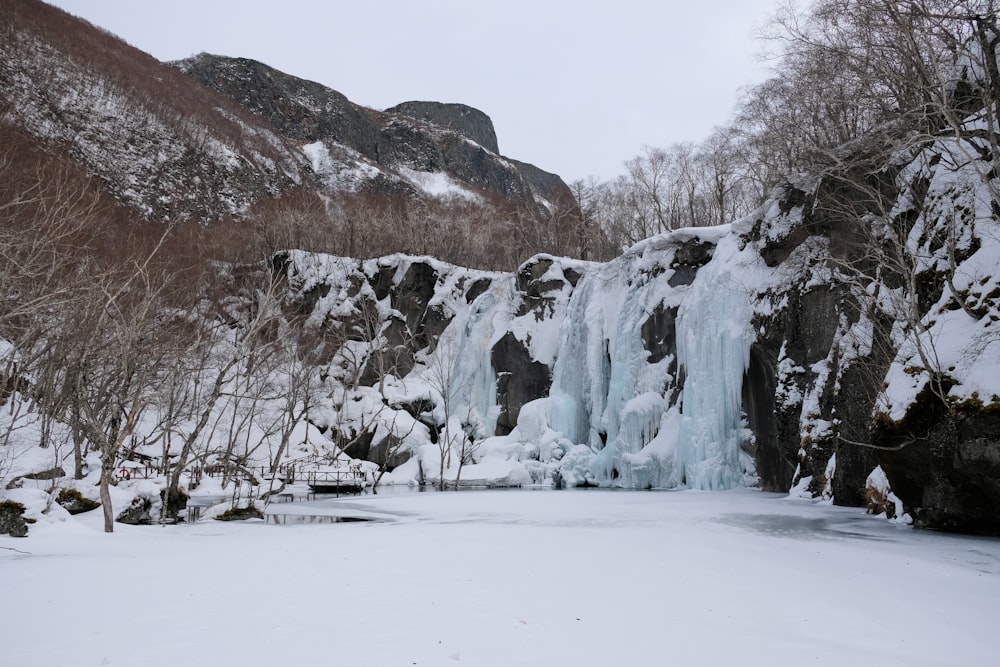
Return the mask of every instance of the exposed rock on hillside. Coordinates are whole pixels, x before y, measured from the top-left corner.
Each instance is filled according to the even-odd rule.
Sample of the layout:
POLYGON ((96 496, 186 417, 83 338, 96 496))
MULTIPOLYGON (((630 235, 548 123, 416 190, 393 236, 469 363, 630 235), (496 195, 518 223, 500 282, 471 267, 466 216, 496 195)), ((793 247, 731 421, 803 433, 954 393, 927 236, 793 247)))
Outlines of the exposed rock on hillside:
MULTIPOLYGON (((455 201, 467 207, 459 214, 486 220, 496 227, 540 227, 556 216, 580 215, 569 189, 558 176, 499 156, 493 124, 485 113, 459 104, 406 103, 386 113, 360 107, 335 90, 281 72, 252 60, 203 54, 168 66, 65 12, 33 0, 4 3, 0 12, 0 120, 4 130, 29 139, 44 153, 98 178, 109 194, 145 219, 213 221, 244 217, 272 202, 301 201, 309 216, 326 206, 329 213, 357 194, 366 210, 428 217, 424 209, 455 201)), ((444 235, 473 235, 473 230, 448 228, 444 235)))
POLYGON ((386 113, 404 115, 431 123, 454 131, 479 144, 493 153, 500 154, 494 126, 491 119, 481 111, 462 104, 421 101, 409 101, 386 109, 386 113))
POLYGON ((448 175, 460 187, 543 217, 552 213, 542 203, 565 205, 573 201, 568 189, 557 176, 499 157, 493 123, 485 113, 464 105, 429 102, 406 102, 382 113, 356 105, 341 94, 323 86, 286 74, 253 60, 203 54, 175 63, 183 72, 259 114, 284 134, 302 142, 320 142, 332 159, 320 171, 333 169, 338 177, 325 179, 328 185, 387 189, 387 182, 409 186, 414 193, 427 192, 427 182, 412 172, 448 175))

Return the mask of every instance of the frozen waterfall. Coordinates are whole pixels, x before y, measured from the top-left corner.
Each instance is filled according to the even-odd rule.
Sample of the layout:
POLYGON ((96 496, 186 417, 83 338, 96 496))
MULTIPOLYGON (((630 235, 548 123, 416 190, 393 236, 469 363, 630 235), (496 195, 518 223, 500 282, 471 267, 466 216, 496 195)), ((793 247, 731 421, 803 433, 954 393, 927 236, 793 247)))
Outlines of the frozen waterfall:
POLYGON ((742 382, 748 366, 752 334, 750 327, 752 309, 748 291, 731 271, 735 262, 721 261, 718 250, 715 259, 700 270, 680 310, 676 323, 678 360, 685 374, 680 425, 677 441, 676 467, 686 487, 707 490, 729 489, 739 485, 743 480, 744 466, 741 462, 742 412, 742 382))
POLYGON ((715 259, 699 269, 691 286, 669 287, 669 274, 659 269, 672 260, 672 251, 656 250, 619 259, 586 276, 573 294, 563 326, 547 409, 549 426, 573 442, 588 445, 594 454, 590 467, 593 478, 604 484, 636 488, 657 487, 682 487, 711 490, 732 488, 744 482, 745 466, 741 456, 742 420, 742 382, 749 361, 751 308, 749 295, 734 274, 738 251, 723 238, 715 259), (652 364, 643 340, 642 327, 657 308, 679 308, 675 326, 677 344, 676 359, 670 354, 652 364), (681 379, 673 375, 679 367, 685 377, 680 405, 669 404, 681 379))
MULTIPOLYGON (((605 264, 590 266, 551 320, 528 313, 517 315, 519 295, 512 280, 496 285, 462 313, 449 329, 457 354, 452 397, 470 437, 490 440, 483 450, 528 461, 538 482, 558 468, 566 479, 630 488, 661 488, 726 489, 743 484, 751 467, 741 449, 743 436, 742 385, 752 340, 750 295, 739 279, 748 268, 729 228, 678 230, 605 264), (509 435, 490 438, 497 422, 496 375, 490 361, 490 349, 507 331, 516 331, 528 352, 551 349, 554 357, 549 395, 520 411, 516 428, 509 435), (677 255, 690 243, 716 245, 712 259, 680 280, 671 280, 685 263, 677 255), (558 321, 558 345, 553 338, 558 321)), ((689 246, 682 257, 692 257, 689 246)))

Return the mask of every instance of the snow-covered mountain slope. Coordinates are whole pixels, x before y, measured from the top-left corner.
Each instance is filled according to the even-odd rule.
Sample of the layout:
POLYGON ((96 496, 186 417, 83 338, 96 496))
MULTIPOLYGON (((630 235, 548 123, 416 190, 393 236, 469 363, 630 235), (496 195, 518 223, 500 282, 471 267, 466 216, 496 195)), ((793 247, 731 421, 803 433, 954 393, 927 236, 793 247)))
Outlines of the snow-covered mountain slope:
POLYGON ((570 208, 574 201, 570 190, 558 177, 500 156, 492 121, 481 111, 458 104, 408 102, 382 112, 358 106, 338 92, 321 85, 298 78, 249 59, 201 54, 174 64, 187 75, 229 97, 270 122, 286 136, 315 147, 321 145, 332 158, 317 174, 329 185, 383 189, 402 186, 417 193, 494 200, 544 217, 552 214, 548 207, 570 208))
POLYGON ((480 217, 536 226, 557 214, 572 215, 577 209, 572 193, 557 175, 499 156, 491 120, 484 113, 459 105, 413 102, 386 113, 360 107, 336 91, 245 59, 199 55, 171 66, 158 61, 100 29, 36 0, 21 0, 0 4, 0 122, 31 139, 54 159, 65 160, 97 178, 112 196, 147 219, 211 221, 246 217, 254 205, 305 192, 330 206, 359 191, 388 206, 403 208, 452 201, 476 204, 480 217))
POLYGON ((257 200, 278 195, 308 178, 308 163, 295 146, 252 115, 215 94, 195 86, 169 67, 86 23, 39 2, 4 2, 0 44, 0 116, 3 122, 36 139, 46 152, 81 166, 99 179, 115 197, 149 219, 193 219, 205 221, 243 213, 257 200))

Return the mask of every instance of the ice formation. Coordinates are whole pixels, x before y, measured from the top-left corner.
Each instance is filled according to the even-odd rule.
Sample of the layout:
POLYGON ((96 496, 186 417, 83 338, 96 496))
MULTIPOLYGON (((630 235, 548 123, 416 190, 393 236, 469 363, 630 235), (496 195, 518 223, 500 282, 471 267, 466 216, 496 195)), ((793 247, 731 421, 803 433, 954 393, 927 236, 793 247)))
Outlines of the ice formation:
POLYGON ((749 364, 749 354, 752 336, 749 326, 752 309, 749 294, 731 271, 731 263, 711 262, 699 272, 691 291, 680 310, 676 325, 678 360, 686 375, 683 392, 682 415, 678 437, 676 465, 685 485, 694 488, 709 490, 728 489, 738 485, 743 475, 740 462, 740 441, 742 409, 742 381, 749 364))
MULTIPOLYGON (((557 459, 547 462, 568 480, 634 488, 671 488, 724 489, 742 483, 745 465, 740 454, 742 427, 741 388, 750 353, 750 296, 724 262, 711 262, 700 270, 692 285, 670 286, 671 267, 678 244, 697 234, 680 232, 637 247, 614 262, 591 268, 573 291, 562 322, 549 395, 525 413, 510 438, 524 442, 542 440, 562 445, 528 449, 544 463, 546 454, 557 459), (679 308, 676 330, 678 349, 652 361, 642 330, 657 309, 679 308), (686 376, 682 401, 678 401, 678 361, 686 376)), ((702 241, 716 242, 727 229, 698 230, 702 241)), ((736 255, 736 248, 727 246, 725 252, 736 255)))
MULTIPOLYGON (((740 235, 730 226, 678 230, 643 241, 612 262, 596 264, 539 255, 527 262, 517 274, 489 274, 462 269, 424 258, 384 258, 378 267, 295 253, 289 255, 303 290, 323 280, 332 289, 320 298, 313 316, 317 321, 345 310, 352 281, 346 274, 361 269, 368 279, 387 269, 397 289, 415 263, 426 263, 436 282, 426 308, 442 313, 448 323, 429 349, 417 353, 415 369, 393 386, 392 405, 415 405, 429 400, 435 408, 421 419, 436 421, 437 438, 447 437, 452 451, 419 428, 409 435, 406 447, 421 459, 424 474, 441 474, 441 458, 474 466, 493 458, 519 464, 519 475, 540 483, 560 476, 566 483, 639 488, 728 489, 746 482, 753 465, 740 449, 746 436, 741 392, 753 338, 751 297, 767 279, 755 273, 756 251, 740 247, 740 235), (505 404, 498 395, 497 344, 505 337, 513 339, 532 363, 551 370, 551 385, 540 399, 505 404), (518 410, 515 428, 508 435, 495 435, 502 410, 518 410), (489 285, 470 297, 469 284, 489 285)), ((385 299, 378 308, 388 313, 394 307, 385 299)), ((368 287, 358 293, 374 298, 368 287)))

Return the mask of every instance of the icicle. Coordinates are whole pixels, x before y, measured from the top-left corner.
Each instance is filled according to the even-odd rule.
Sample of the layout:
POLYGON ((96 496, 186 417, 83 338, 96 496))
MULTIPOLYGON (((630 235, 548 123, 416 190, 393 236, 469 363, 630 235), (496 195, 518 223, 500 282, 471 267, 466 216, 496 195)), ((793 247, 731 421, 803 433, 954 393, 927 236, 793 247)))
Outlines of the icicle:
POLYGON ((459 414, 478 431, 476 438, 493 436, 499 412, 496 391, 496 374, 489 355, 496 301, 493 293, 485 293, 476 302, 466 322, 454 366, 454 376, 450 384, 452 405, 459 407, 459 414))
POLYGON ((559 352, 554 367, 548 407, 548 417, 551 428, 577 444, 586 444, 598 450, 602 445, 592 418, 601 415, 605 404, 608 374, 604 338, 604 319, 601 300, 606 294, 600 289, 603 280, 599 277, 587 275, 580 282, 571 298, 561 330, 559 352))
POLYGON ((659 367, 648 363, 641 330, 652 309, 663 297, 663 286, 657 283, 653 275, 639 273, 634 265, 634 258, 622 258, 584 277, 573 294, 561 332, 561 343, 553 374, 553 382, 548 403, 549 425, 575 443, 588 445, 596 454, 591 471, 594 478, 603 484, 630 487, 648 486, 651 479, 660 479, 660 471, 647 468, 660 465, 638 455, 657 435, 666 405, 662 390, 666 382, 665 365, 659 367))
POLYGON ((727 264, 717 254, 716 258, 700 270, 680 310, 676 323, 678 359, 686 374, 682 402, 682 415, 678 440, 676 464, 686 487, 707 490, 729 489, 740 484, 743 474, 740 463, 740 441, 742 405, 742 381, 749 364, 751 306, 748 295, 731 273, 727 264))

